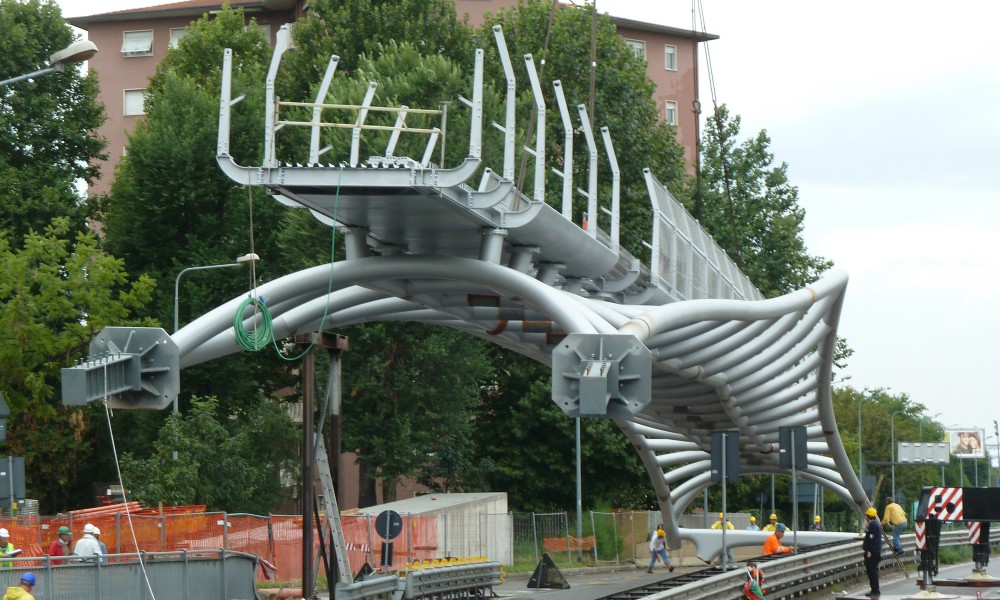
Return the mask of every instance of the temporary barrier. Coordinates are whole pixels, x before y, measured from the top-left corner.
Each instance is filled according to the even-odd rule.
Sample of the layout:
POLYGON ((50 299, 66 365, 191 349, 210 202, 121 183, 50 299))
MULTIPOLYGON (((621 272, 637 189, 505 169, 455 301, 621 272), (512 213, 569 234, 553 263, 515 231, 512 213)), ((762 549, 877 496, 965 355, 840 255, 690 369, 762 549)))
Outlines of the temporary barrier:
POLYGON ((48 559, 34 560, 12 559, 13 569, 0 569, 0 589, 16 586, 21 575, 29 566, 38 581, 32 592, 35 597, 51 600, 128 600, 151 597, 164 598, 182 598, 186 600, 237 600, 257 597, 254 587, 254 576, 258 562, 256 556, 228 551, 216 550, 207 552, 142 553, 144 561, 140 564, 138 554, 115 556, 114 561, 107 563, 79 559, 56 566, 51 565, 48 559))

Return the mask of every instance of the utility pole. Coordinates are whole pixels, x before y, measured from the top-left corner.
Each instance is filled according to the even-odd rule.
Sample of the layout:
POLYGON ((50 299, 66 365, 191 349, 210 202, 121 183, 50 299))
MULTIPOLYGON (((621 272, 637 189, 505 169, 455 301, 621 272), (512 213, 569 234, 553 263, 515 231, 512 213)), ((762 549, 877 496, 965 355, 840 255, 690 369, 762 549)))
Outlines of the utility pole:
MULTIPOLYGON (((1000 425, 998 425, 998 420, 995 419, 994 421, 995 438, 996 442, 997 454, 998 461, 1000 461, 1000 425)), ((997 484, 1000 488, 1000 462, 998 462, 998 475, 997 484)))

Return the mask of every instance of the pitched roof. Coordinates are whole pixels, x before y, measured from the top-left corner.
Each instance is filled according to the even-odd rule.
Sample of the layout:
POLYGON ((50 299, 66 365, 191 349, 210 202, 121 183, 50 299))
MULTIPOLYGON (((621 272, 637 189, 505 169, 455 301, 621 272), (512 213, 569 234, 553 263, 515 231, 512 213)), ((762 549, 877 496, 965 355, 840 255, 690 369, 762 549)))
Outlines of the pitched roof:
POLYGON ((97 22, 122 21, 163 17, 189 16, 197 17, 206 12, 221 9, 225 3, 235 8, 243 8, 249 11, 257 11, 261 10, 274 11, 291 10, 303 0, 184 0, 181 1, 140 8, 127 9, 76 17, 66 18, 69 23, 79 28, 86 29, 88 24, 97 22))

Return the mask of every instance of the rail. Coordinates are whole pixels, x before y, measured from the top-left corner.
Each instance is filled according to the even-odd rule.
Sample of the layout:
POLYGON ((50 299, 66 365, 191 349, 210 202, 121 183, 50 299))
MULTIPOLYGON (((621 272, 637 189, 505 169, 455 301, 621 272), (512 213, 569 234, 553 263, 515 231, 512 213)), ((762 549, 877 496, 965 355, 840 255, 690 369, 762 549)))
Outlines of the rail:
MULTIPOLYGON (((757 561, 765 572, 766 597, 771 600, 801 595, 864 574, 864 567, 861 559, 860 540, 833 544, 787 557, 757 561)), ((737 569, 709 576, 696 576, 680 585, 663 589, 632 590, 624 593, 637 600, 741 600, 743 596, 742 588, 746 578, 745 569, 737 569)), ((968 532, 962 529, 941 533, 940 546, 960 546, 968 543, 968 532)), ((903 561, 914 562, 915 543, 913 534, 901 537, 904 546, 903 561)), ((882 567, 894 568, 890 549, 884 544, 882 567)), ((670 585, 669 579, 659 585, 670 585)))

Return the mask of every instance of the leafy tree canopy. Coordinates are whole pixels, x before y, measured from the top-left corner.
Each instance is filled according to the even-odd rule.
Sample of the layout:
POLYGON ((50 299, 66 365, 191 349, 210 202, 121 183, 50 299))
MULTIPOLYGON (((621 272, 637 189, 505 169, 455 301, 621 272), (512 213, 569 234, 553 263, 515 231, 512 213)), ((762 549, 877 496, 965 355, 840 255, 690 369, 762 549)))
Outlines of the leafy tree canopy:
POLYGON ((27 484, 29 492, 50 509, 64 509, 80 472, 89 463, 93 434, 89 411, 60 407, 61 369, 87 354, 90 340, 107 325, 150 325, 132 316, 150 297, 154 282, 144 276, 130 283, 121 261, 102 251, 93 233, 72 233, 68 217, 60 217, 41 233, 29 232, 20 247, 13 247, 0 235, 0 361, 4 374, 0 388, 11 410, 7 446, 12 455, 25 456, 29 467, 27 484))
MULTIPOLYGON (((683 149, 677 142, 672 126, 663 123, 653 97, 654 85, 647 75, 645 64, 628 49, 608 16, 600 14, 597 19, 594 130, 599 156, 599 198, 602 205, 610 205, 612 175, 599 128, 608 127, 621 170, 621 239, 624 246, 636 256, 649 258, 641 242, 648 239, 651 231, 651 210, 642 171, 642 167, 649 167, 658 179, 676 190, 683 189, 686 180, 683 149)), ((477 29, 472 43, 487 50, 488 73, 496 89, 503 90, 506 86, 494 40, 493 25, 500 25, 515 68, 519 97, 518 140, 534 132, 530 117, 532 103, 528 75, 521 56, 532 53, 538 72, 547 110, 547 201, 554 206, 561 206, 561 180, 551 173, 551 168, 562 169, 563 128, 552 81, 561 82, 573 122, 579 124, 577 105, 589 103, 592 12, 575 8, 552 9, 551 2, 528 0, 488 16, 483 26, 477 29)), ((586 188, 588 150, 583 133, 576 128, 574 136, 574 187, 586 188)), ((521 188, 530 195, 534 161, 529 160, 521 188)), ((574 217, 586 211, 586 199, 577 194, 574 199, 574 217)), ((602 215, 598 225, 608 231, 609 226, 602 215)), ((493 114, 492 119, 503 124, 503 114, 493 114)), ((495 151, 489 155, 498 161, 503 152, 495 151)), ((523 151, 518 143, 519 165, 523 151)))
MULTIPOLYGON (((83 230, 87 208, 76 188, 76 179, 92 182, 98 173, 95 160, 103 158, 104 141, 97 136, 96 130, 105 120, 102 108, 96 100, 98 88, 95 76, 82 76, 76 66, 69 66, 65 70, 0 88, 0 226, 6 229, 11 241, 18 241, 31 230, 42 231, 54 217, 67 216, 73 230, 83 230)), ((0 0, 0 80, 37 71, 48 66, 48 56, 74 42, 74 34, 62 17, 58 5, 53 0, 0 0)))
POLYGON ((724 104, 708 122, 703 141, 702 179, 704 201, 701 222, 766 297, 774 297, 802 288, 818 279, 833 264, 829 261, 809 254, 802 238, 804 211, 798 204, 798 189, 788 181, 788 163, 775 164, 770 148, 771 141, 765 130, 739 144, 741 117, 731 115, 724 104))
POLYGON ((221 416, 217 398, 192 398, 190 413, 184 416, 171 415, 161 430, 152 455, 144 459, 127 452, 122 458, 123 480, 135 499, 152 504, 161 501, 174 505, 204 504, 211 510, 267 514, 281 498, 280 474, 295 474, 298 437, 297 428, 290 419, 284 404, 265 400, 254 403, 241 413, 221 416))
POLYGON ((394 499, 395 482, 403 476, 433 484, 445 490, 463 489, 464 483, 473 479, 480 461, 471 442, 472 422, 469 415, 478 402, 480 388, 492 379, 493 372, 484 346, 468 336, 443 328, 411 324, 372 324, 348 330, 352 349, 344 358, 345 393, 344 448, 357 454, 362 474, 362 507, 375 503, 375 478, 382 477, 384 499, 394 499))
POLYGON ((465 60, 470 28, 456 18, 454 3, 448 0, 355 0, 351 2, 322 0, 310 3, 308 15, 297 23, 293 33, 297 50, 287 58, 287 73, 296 97, 301 97, 321 80, 330 55, 340 56, 338 70, 351 74, 360 63, 363 54, 376 59, 382 47, 391 40, 412 43, 423 56, 440 55, 459 61, 465 60))

